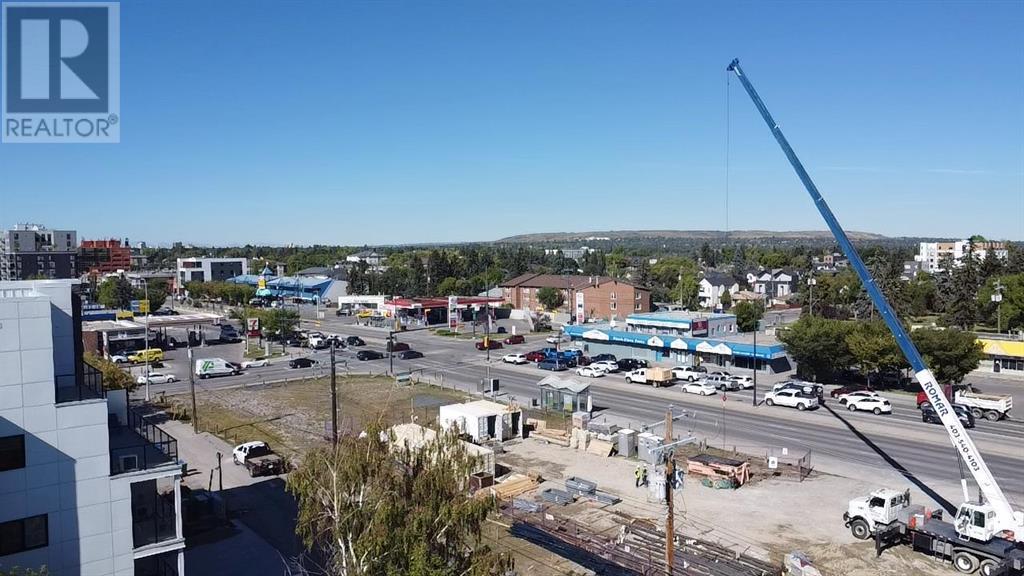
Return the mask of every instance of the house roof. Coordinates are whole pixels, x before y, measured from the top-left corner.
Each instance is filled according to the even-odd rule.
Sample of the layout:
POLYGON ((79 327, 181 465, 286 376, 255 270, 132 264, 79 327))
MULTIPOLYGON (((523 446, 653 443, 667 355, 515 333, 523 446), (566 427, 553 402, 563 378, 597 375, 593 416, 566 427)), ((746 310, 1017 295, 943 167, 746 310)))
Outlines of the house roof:
POLYGON ((731 275, 715 271, 706 271, 702 279, 706 280, 714 286, 731 286, 738 283, 731 275))
POLYGON ((500 285, 504 287, 518 287, 541 288, 548 287, 565 290, 567 284, 573 289, 578 289, 590 286, 599 286, 609 282, 614 282, 642 290, 644 289, 626 281, 608 276, 561 275, 550 274, 526 273, 511 279, 500 285))
POLYGON ((564 377, 553 374, 544 378, 538 382, 538 386, 547 386, 556 389, 563 390, 567 390, 576 394, 587 391, 591 387, 589 383, 583 382, 572 377, 564 377))

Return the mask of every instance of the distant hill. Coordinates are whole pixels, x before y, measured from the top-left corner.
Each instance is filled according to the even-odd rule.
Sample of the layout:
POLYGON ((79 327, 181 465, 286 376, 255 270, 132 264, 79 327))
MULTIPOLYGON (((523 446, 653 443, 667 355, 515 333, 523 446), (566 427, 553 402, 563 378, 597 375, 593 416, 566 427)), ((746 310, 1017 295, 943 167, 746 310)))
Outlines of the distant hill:
MULTIPOLYGON (((833 235, 828 231, 788 231, 742 230, 728 232, 711 230, 619 230, 615 231, 570 232, 557 232, 526 234, 511 236, 495 241, 503 243, 562 243, 613 240, 664 239, 687 240, 748 240, 831 240, 833 235)), ((877 241, 890 239, 885 235, 863 232, 847 231, 848 238, 855 241, 877 241)))

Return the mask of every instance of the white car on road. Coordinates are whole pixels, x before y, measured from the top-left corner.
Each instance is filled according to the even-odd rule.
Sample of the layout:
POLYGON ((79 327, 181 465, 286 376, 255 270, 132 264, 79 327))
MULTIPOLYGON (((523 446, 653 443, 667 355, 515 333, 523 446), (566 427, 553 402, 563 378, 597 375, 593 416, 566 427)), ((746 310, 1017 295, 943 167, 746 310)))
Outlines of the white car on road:
POLYGON ((704 396, 717 394, 717 390, 714 385, 703 380, 699 380, 692 382, 686 382, 682 385, 681 389, 683 392, 696 394, 704 396))
POLYGON ((263 359, 258 359, 242 362, 241 367, 244 369, 269 366, 270 363, 268 359, 262 358, 263 359))
POLYGON ((752 389, 754 386, 754 382, 752 377, 743 375, 743 376, 736 375, 731 377, 732 381, 738 383, 742 389, 752 389))
POLYGON ((525 364, 529 363, 529 361, 524 354, 516 353, 508 354, 502 357, 502 362, 512 364, 525 364))
MULTIPOLYGON (((157 372, 151 372, 148 377, 148 384, 165 384, 177 381, 176 377, 170 374, 166 374, 157 372)), ((143 375, 137 378, 137 384, 143 385, 147 383, 147 377, 143 375)))
POLYGON ((892 407, 890 401, 880 396, 877 395, 873 396, 865 396, 847 399, 847 408, 852 411, 870 411, 876 415, 892 413, 892 407))
POLYGON ((599 368, 592 366, 584 366, 576 368, 576 374, 580 376, 589 377, 593 378, 602 377, 606 375, 605 371, 599 368))
POLYGON ((127 355, 121 354, 114 354, 109 357, 110 361, 119 364, 128 362, 127 355))
POLYGON ((546 342, 552 344, 557 344, 569 340, 562 335, 557 334, 549 336, 545 340, 546 342))
POLYGON ((767 393, 765 397, 765 404, 769 406, 773 406, 777 405, 790 407, 794 407, 801 411, 818 407, 818 399, 814 397, 802 394, 799 390, 791 389, 782 389, 767 393))
POLYGON ((599 369, 607 373, 612 373, 620 371, 618 365, 615 361, 607 360, 595 362, 588 366, 599 369))
POLYGON ((852 402, 856 402, 868 398, 874 398, 879 397, 878 393, 870 390, 859 390, 838 396, 838 399, 841 404, 845 405, 852 402))
POLYGON ((686 366, 676 366, 672 368, 673 376, 679 380, 685 380, 692 382, 705 378, 707 375, 706 369, 702 367, 686 366))

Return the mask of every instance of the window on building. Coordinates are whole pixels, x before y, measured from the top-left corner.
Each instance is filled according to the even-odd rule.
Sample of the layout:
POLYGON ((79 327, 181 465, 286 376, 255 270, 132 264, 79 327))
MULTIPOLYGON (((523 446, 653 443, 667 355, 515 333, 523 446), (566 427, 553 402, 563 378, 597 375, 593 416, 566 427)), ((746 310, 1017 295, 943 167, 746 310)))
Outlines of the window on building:
POLYGON ((642 307, 643 306, 639 303, 637 303, 634 308, 636 312, 637 311, 641 311, 642 307))
POLYGON ((25 452, 24 435, 13 435, 15 436, 0 437, 0 471, 4 471, 23 468, 25 467, 25 452))
POLYGON ((612 301, 610 304, 610 310, 614 311, 617 309, 616 306, 616 302, 612 301))
POLYGON ((0 523, 0 556, 13 554, 48 546, 48 523, 47 514, 0 523))
POLYGON ((635 292, 635 300, 641 300, 642 296, 643 295, 639 292, 635 292))
POLYGON ((616 293, 614 292, 610 292, 610 296, 609 296, 611 300, 616 300, 616 293))

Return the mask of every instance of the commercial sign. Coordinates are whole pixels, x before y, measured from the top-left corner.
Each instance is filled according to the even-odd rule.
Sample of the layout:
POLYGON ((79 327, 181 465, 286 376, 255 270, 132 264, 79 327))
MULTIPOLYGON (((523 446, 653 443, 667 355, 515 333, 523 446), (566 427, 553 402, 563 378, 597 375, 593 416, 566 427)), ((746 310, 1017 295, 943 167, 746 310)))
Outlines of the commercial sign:
POLYGON ((448 296, 448 316, 449 328, 454 329, 458 326, 458 296, 448 296))
POLYGON ((581 324, 585 322, 585 312, 584 293, 581 291, 576 293, 575 320, 577 324, 581 324))
POLYGON ((696 319, 691 322, 691 330, 690 332, 692 336, 704 336, 708 335, 708 319, 696 319))
POLYGON ((120 141, 120 16, 118 2, 3 2, 2 7, 2 89, 2 108, 0 112, 0 141, 7 143, 116 143, 120 141))
POLYGON ((150 312, 149 301, 144 299, 142 300, 131 300, 131 311, 134 313, 147 314, 150 312))
POLYGON ((246 321, 247 327, 247 331, 251 333, 251 332, 255 332, 259 331, 260 327, 260 318, 247 318, 246 321))

